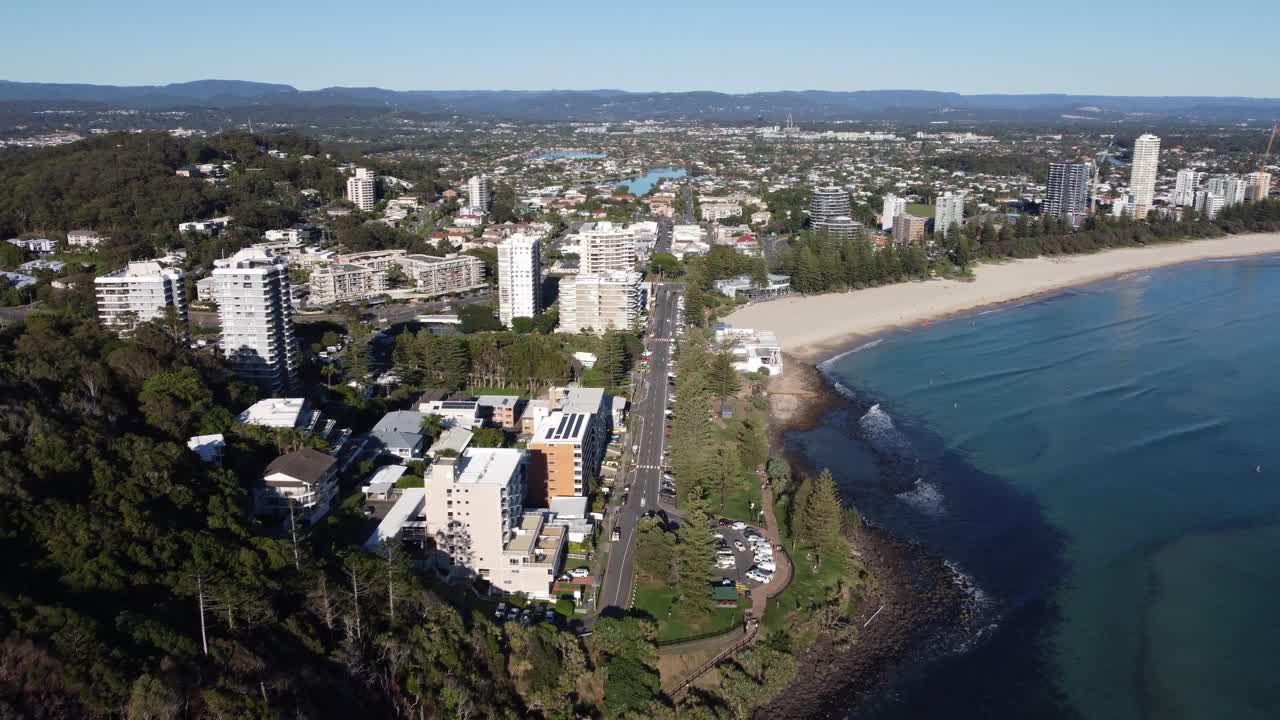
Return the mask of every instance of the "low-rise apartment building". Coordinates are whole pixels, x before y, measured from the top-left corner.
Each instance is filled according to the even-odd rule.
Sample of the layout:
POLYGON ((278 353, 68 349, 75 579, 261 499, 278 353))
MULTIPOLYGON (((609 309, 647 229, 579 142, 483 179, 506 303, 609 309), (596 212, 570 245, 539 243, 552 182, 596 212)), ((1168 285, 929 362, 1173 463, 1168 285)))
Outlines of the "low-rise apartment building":
POLYGON ((538 427, 528 445, 530 458, 529 505, 535 507, 546 507, 553 497, 587 496, 590 483, 598 477, 605 439, 602 433, 603 422, 599 412, 593 413, 558 411, 550 414, 538 427))
POLYGON ((358 265, 380 271, 389 270, 392 265, 401 266, 403 258, 407 255, 407 251, 402 249, 391 249, 338 255, 333 258, 335 262, 343 264, 358 265))
POLYGON ((337 264, 319 267, 312 271, 309 281, 310 295, 310 303, 314 305, 328 305, 337 303, 362 301, 385 292, 387 288, 386 272, 359 265, 347 264, 337 264))
POLYGON ((165 268, 155 262, 130 262, 124 269, 94 279, 94 284, 99 320, 103 327, 117 332, 129 333, 137 323, 163 318, 168 308, 173 307, 185 335, 188 319, 184 273, 177 269, 165 268))
POLYGON ((430 296, 465 292, 481 288, 485 286, 483 262, 477 257, 466 255, 439 257, 423 255, 405 255, 399 261, 402 271, 413 281, 418 292, 430 296))
POLYGON ((519 396, 509 395, 481 395, 477 397, 477 402, 483 413, 487 414, 489 421, 505 429, 515 429, 519 418, 519 412, 520 400, 519 396))

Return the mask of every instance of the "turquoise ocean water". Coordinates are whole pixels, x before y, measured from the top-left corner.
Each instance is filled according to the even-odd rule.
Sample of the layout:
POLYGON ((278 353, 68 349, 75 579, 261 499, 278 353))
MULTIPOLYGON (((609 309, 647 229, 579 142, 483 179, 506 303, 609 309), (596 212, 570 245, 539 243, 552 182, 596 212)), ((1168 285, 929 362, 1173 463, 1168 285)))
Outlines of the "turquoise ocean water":
POLYGON ((1273 662, 1280 657, 1280 337, 1280 257, 1202 263, 1135 274, 1035 301, 894 332, 823 365, 850 402, 834 409, 812 430, 788 435, 788 444, 818 467, 830 467, 847 495, 873 522, 927 545, 971 580, 982 615, 981 630, 956 647, 922 650, 895 675, 891 689, 856 713, 868 717, 1280 718, 1280 685, 1273 662))

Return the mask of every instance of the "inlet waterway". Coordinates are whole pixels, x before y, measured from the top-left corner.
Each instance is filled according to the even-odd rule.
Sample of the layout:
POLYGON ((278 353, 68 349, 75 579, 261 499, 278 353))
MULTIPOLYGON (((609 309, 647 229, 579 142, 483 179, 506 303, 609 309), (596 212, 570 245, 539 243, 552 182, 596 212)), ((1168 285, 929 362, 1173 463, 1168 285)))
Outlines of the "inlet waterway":
POLYGON ((1273 668, 1280 637, 1274 610, 1280 597, 1280 287, 1280 257, 1207 262, 1135 274, 1029 302, 893 332, 822 366, 849 401, 832 408, 813 429, 788 434, 789 449, 832 471, 846 496, 872 521, 945 557, 971 584, 983 616, 978 631, 955 647, 931 647, 906 660, 881 695, 850 710, 854 717, 903 718, 1081 717, 1123 720, 1280 717, 1280 689, 1273 668))

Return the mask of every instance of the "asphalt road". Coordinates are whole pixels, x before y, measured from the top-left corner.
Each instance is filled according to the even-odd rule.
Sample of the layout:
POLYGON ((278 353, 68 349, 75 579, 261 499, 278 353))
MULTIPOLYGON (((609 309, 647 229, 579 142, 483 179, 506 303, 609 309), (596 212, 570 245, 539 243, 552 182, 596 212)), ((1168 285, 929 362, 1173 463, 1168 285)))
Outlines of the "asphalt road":
POLYGON ((617 511, 616 522, 621 531, 620 541, 613 543, 602 585, 600 607, 603 612, 610 608, 624 609, 630 608, 637 522, 646 511, 659 510, 659 493, 663 448, 665 444, 665 413, 668 389, 667 374, 671 365, 672 340, 676 331, 678 286, 658 285, 654 315, 650 329, 657 337, 645 339, 651 354, 650 367, 642 386, 641 393, 632 411, 632 417, 637 419, 632 442, 639 447, 630 476, 627 502, 617 511))
POLYGON ((659 220, 654 252, 657 253, 670 253, 674 223, 670 220, 659 220))

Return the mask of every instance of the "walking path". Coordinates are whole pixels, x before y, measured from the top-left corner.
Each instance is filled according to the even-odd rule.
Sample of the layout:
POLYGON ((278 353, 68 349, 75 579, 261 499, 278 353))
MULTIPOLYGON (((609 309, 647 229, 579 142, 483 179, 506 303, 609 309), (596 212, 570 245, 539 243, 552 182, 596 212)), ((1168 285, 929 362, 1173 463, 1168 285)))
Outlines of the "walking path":
POLYGON ((769 582, 752 593, 752 614, 757 623, 762 621, 769 600, 785 590, 790 583, 792 567, 789 556, 783 548, 774 508, 771 485, 767 478, 761 478, 761 486, 762 508, 766 524, 765 535, 775 549, 775 561, 776 569, 769 582))
POLYGON ((706 649, 733 639, 732 644, 706 662, 682 680, 670 693, 673 697, 686 689, 701 676, 713 668, 723 660, 741 650, 756 643, 761 638, 760 627, 769 600, 787 588, 791 578, 791 562, 782 545, 772 499, 772 489, 767 478, 761 478, 761 493, 765 523, 765 536, 775 548, 775 561, 776 569, 769 582, 752 591, 752 606, 746 636, 742 637, 736 634, 710 639, 704 644, 698 643, 699 649, 706 649))

